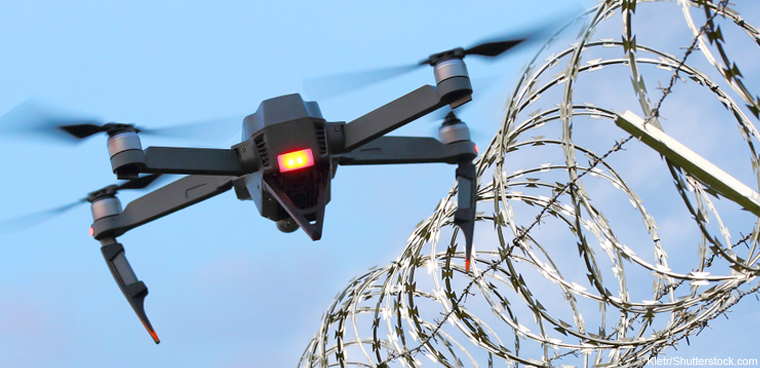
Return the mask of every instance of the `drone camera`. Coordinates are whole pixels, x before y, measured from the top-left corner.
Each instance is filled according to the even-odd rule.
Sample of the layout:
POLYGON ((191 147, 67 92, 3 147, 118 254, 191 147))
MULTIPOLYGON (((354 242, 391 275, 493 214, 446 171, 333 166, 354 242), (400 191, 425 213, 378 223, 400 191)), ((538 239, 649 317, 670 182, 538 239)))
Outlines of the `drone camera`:
POLYGON ((299 226, 292 218, 288 217, 288 218, 282 220, 276 221, 277 229, 282 232, 287 233, 291 233, 299 229, 299 226))

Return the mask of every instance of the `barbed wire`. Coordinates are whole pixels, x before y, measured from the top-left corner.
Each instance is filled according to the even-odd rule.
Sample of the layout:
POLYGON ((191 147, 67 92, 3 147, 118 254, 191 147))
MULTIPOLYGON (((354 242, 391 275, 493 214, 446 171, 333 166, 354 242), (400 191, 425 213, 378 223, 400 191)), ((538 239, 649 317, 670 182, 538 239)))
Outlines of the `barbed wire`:
MULTIPOLYGON (((709 196, 717 192, 666 159, 667 167, 681 199, 702 234, 698 251, 699 265, 686 273, 672 271, 653 216, 643 207, 643 201, 608 163, 608 159, 634 138, 629 134, 600 156, 573 140, 573 119, 615 120, 622 116, 616 110, 572 102, 580 77, 616 64, 627 68, 646 123, 662 129, 660 111, 681 75, 707 88, 734 116, 750 151, 753 171, 760 167, 752 139, 760 135, 741 109, 708 75, 685 63, 694 51, 700 50, 756 117, 760 108, 760 98, 753 98, 735 63, 730 62, 720 28, 713 22, 718 15, 726 17, 760 45, 760 33, 729 7, 727 0, 716 3, 706 0, 678 1, 694 38, 681 59, 637 42, 632 25, 637 4, 665 2, 654 0, 605 1, 562 29, 564 33, 583 22, 577 41, 570 48, 549 56, 543 65, 536 67, 539 54, 550 49, 562 34, 554 35, 528 64, 507 103, 504 124, 477 162, 480 183, 490 173, 494 180, 479 187, 478 204, 494 203, 493 216, 478 213, 478 222, 492 221, 498 244, 496 249, 483 249, 482 230, 477 233, 471 273, 465 273, 457 241, 458 229, 453 226, 456 186, 439 204, 432 215, 417 226, 401 256, 389 266, 376 268, 355 279, 334 300, 323 317, 322 325, 299 362, 300 367, 356 366, 386 367, 393 362, 412 367, 422 365, 417 356, 421 354, 445 367, 464 366, 460 355, 477 367, 481 361, 492 367, 495 356, 510 365, 548 366, 568 358, 581 359, 583 365, 640 366, 663 349, 706 328, 708 321, 722 314, 746 295, 757 293, 760 284, 740 290, 760 273, 757 223, 748 234, 733 244, 729 242, 730 234, 709 196), (625 193, 642 220, 653 243, 654 262, 647 261, 617 239, 602 211, 593 205, 583 179, 587 175, 606 180, 625 193), (592 292, 563 274, 556 262, 533 234, 551 216, 568 226, 575 237, 592 292), (506 174, 507 155, 538 146, 562 148, 565 164, 544 164, 506 174), (556 317, 534 296, 517 263, 534 272, 534 291, 543 291, 548 284, 539 284, 540 276, 558 287, 570 311, 563 311, 554 305, 556 317), (626 280, 625 261, 639 267, 654 276, 652 299, 633 303, 626 280), (673 71, 655 106, 650 103, 640 68, 648 66, 673 71), (591 40, 598 26, 620 10, 625 31, 622 39, 591 40), (595 235, 617 282, 618 297, 604 285, 600 262, 583 231, 595 235), (524 123, 516 124, 525 109, 563 86, 562 101, 554 107, 530 113, 524 123), (558 120, 562 131, 560 139, 546 139, 544 135, 518 142, 519 136, 558 120), (581 310, 589 309, 575 298, 598 303, 599 332, 587 330, 581 310), (487 321, 488 310, 515 335, 515 343, 508 348, 487 321), (540 208, 528 226, 519 226, 513 202, 540 208), (623 48, 624 56, 580 61, 594 49, 623 48), (541 174, 547 176, 566 172, 570 180, 552 183, 524 176, 541 174), (539 79, 567 58, 567 68, 539 87, 539 79), (705 25, 696 29, 690 11, 693 6, 705 10, 705 25), (728 263, 729 275, 711 275, 716 257, 728 263), (451 231, 451 240, 445 251, 436 251, 443 228, 451 231), (550 189, 552 196, 534 195, 512 190, 519 187, 532 190, 550 189), (538 333, 518 321, 525 314, 533 317, 538 333), (619 313, 618 323, 607 333, 606 315, 619 313), (724 241, 713 235, 707 221, 712 216, 724 241), (704 37, 717 47, 723 63, 712 56, 704 37), (457 339, 462 336, 480 349, 469 351, 457 339), (525 301, 524 309, 511 304, 508 294, 525 301), (576 152, 590 157, 588 166, 577 163, 576 152), (415 278, 424 266, 433 277, 415 278), (747 254, 737 255, 736 246, 746 244, 747 254), (467 281, 457 288, 455 275, 462 275, 467 281), (688 294, 675 296, 688 280, 688 294), (574 324, 566 323, 558 316, 570 314, 574 324), (515 236, 508 242, 503 231, 509 230, 515 236), (654 55, 657 59, 640 57, 639 52, 654 55), (432 321, 420 315, 438 315, 432 321), (486 305, 465 306, 485 300, 486 305), (531 340, 539 345, 522 347, 531 340), (668 315, 667 321, 658 320, 659 315, 668 315), (560 203, 567 196, 570 204, 560 203), (471 298, 480 292, 482 299, 471 298)), ((578 262, 564 270, 572 275, 578 262)))

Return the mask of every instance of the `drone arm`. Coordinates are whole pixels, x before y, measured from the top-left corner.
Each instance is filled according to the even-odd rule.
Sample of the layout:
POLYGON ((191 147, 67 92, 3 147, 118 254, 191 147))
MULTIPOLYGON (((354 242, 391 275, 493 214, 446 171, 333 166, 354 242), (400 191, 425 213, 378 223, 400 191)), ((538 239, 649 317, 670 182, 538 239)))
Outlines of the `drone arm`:
POLYGON ((144 300, 148 293, 147 287, 143 282, 138 280, 131 266, 125 256, 125 252, 122 244, 116 242, 115 238, 109 237, 101 239, 101 251, 112 275, 123 294, 156 344, 161 343, 148 318, 144 308, 144 300))
POLYGON ((424 137, 406 137, 388 136, 378 138, 350 152, 339 155, 338 164, 343 165, 366 165, 389 164, 420 163, 448 163, 453 164, 463 160, 472 160, 476 155, 474 143, 470 141, 461 141, 448 144, 444 144, 434 138, 424 137))
POLYGON ((164 147, 149 147, 144 151, 145 159, 145 169, 140 171, 147 173, 202 175, 240 176, 247 173, 242 166, 239 159, 238 151, 234 149, 208 149, 164 147))
POLYGON ((98 240, 108 237, 118 237, 127 231, 217 195, 232 189, 234 177, 208 176, 191 175, 156 190, 130 202, 120 214, 96 220, 92 226, 93 236, 98 240))
POLYGON ((136 179, 140 173, 233 176, 239 176, 256 171, 258 167, 258 157, 255 150, 246 148, 245 142, 228 149, 183 148, 179 147, 149 147, 143 151, 137 133, 132 133, 132 135, 120 140, 119 135, 109 138, 109 150, 112 169, 119 179, 136 179))
POLYGON ((441 100, 435 87, 426 85, 364 115, 346 124, 343 129, 345 140, 345 151, 351 151, 379 137, 445 105, 441 100))
POLYGON ((423 86, 391 102, 348 123, 343 127, 344 145, 342 152, 349 152, 378 138, 412 121, 448 104, 454 108, 469 101, 472 90, 469 78, 465 76, 455 76, 442 81, 435 87, 428 85, 423 86))
POLYGON ((231 189, 234 177, 204 176, 187 176, 135 200, 129 203, 122 213, 96 219, 92 226, 92 235, 102 243, 101 251, 114 279, 125 297, 157 345, 160 341, 148 318, 144 308, 144 300, 148 293, 148 287, 138 279, 125 255, 124 247, 116 241, 116 237, 131 229, 169 214, 231 189))

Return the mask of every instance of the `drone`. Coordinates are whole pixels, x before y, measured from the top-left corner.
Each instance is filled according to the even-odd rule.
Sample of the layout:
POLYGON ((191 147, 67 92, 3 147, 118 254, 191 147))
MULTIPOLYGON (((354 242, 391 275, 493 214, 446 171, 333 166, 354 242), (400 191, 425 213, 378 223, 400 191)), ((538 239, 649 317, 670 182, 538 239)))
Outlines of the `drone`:
MULTIPOLYGON (((142 147, 140 133, 149 131, 129 124, 88 121, 59 124, 54 127, 71 138, 82 139, 101 133, 107 133, 107 148, 113 173, 126 183, 106 187, 92 192, 78 203, 90 203, 93 221, 89 234, 101 244, 101 252, 119 288, 156 344, 160 341, 145 312, 144 301, 149 289, 136 275, 126 257, 124 247, 116 239, 128 231, 230 190, 241 200, 254 201, 261 216, 274 222, 280 231, 288 233, 301 229, 314 241, 321 239, 326 206, 331 199, 331 182, 339 166, 427 163, 444 163, 456 165, 455 177, 458 183, 457 206, 453 222, 463 233, 465 240, 465 270, 469 272, 476 210, 477 174, 474 162, 479 150, 471 139, 467 125, 455 116, 453 110, 471 101, 473 90, 464 60, 466 56, 496 57, 532 37, 527 36, 483 43, 466 49, 460 47, 431 55, 413 67, 429 65, 433 68, 435 86, 425 85, 349 122, 329 122, 324 119, 316 102, 306 101, 298 94, 283 95, 261 102, 256 112, 245 117, 242 124, 242 141, 228 149, 169 147, 142 147), (439 128, 439 138, 390 136, 385 134, 448 105, 451 110, 439 128), (163 174, 180 174, 186 176, 134 200, 123 207, 116 194, 122 189, 145 189, 163 174)), ((69 206, 54 210, 67 210, 69 206)))

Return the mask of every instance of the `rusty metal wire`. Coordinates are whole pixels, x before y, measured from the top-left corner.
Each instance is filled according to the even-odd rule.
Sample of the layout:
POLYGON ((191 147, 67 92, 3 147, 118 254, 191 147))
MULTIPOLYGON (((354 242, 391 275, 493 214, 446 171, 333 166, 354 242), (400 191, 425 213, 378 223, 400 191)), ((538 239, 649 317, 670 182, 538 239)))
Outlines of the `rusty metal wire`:
MULTIPOLYGON (((760 135, 747 114, 760 115, 760 98, 752 96, 752 85, 739 69, 747 48, 731 49, 726 37, 742 37, 753 46, 760 45, 760 33, 725 2, 612 0, 601 3, 553 36, 526 67, 506 104, 502 126, 477 162, 480 184, 473 270, 465 274, 460 235, 452 222, 456 204, 456 186, 439 204, 432 215, 417 226, 401 255, 392 264, 371 270, 351 281, 326 309, 320 329, 304 352, 298 367, 483 366, 524 364, 530 366, 640 366, 665 348, 702 331, 711 320, 760 287, 755 277, 760 273, 758 217, 724 198, 719 202, 716 190, 614 126, 623 109, 634 110, 651 124, 682 139, 685 144, 715 160, 741 152, 746 159, 720 162, 725 170, 744 180, 760 181, 760 160, 754 148, 760 135), (646 33, 659 19, 649 19, 667 11, 669 24, 679 9, 689 34, 680 58, 660 49, 678 49, 677 31, 664 37, 646 33), (739 134, 719 139, 727 145, 708 150, 714 134, 729 134, 728 121, 738 124, 739 134), (669 80, 654 105, 646 86, 661 78, 669 80), (711 103, 726 109, 715 120, 700 109, 711 103), (599 38, 599 34, 620 32, 610 26, 616 20, 622 21, 623 37, 599 38), (567 49, 555 49, 570 32, 577 36, 567 49), (552 76, 551 70, 562 64, 564 68, 552 76), (660 43, 649 47, 644 40, 660 43), (727 225, 742 231, 731 233, 727 225), (730 27, 739 33, 725 32, 730 27)), ((748 60, 757 59, 756 48, 748 60)))

